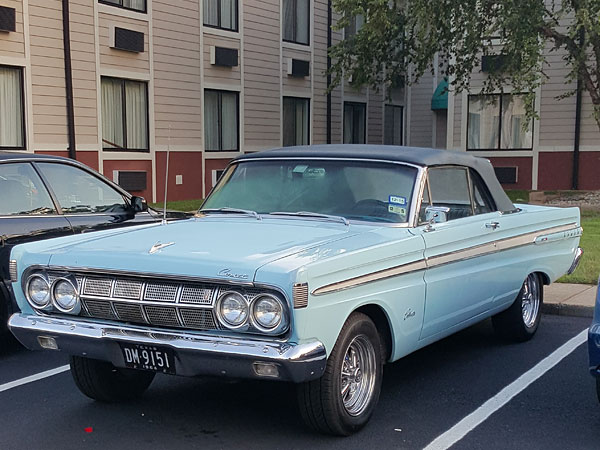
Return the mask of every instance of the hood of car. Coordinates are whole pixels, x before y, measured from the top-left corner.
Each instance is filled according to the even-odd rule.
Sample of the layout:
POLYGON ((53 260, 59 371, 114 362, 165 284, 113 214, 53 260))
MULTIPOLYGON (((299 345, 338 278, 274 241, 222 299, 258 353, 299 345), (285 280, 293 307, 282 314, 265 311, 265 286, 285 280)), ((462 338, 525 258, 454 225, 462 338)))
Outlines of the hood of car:
POLYGON ((54 246, 47 251, 51 253, 50 265, 74 268, 91 268, 130 272, 173 274, 177 275, 242 281, 253 281, 256 270, 264 265, 282 258, 367 232, 375 227, 360 225, 348 225, 326 221, 291 218, 267 218, 260 220, 252 218, 239 218, 215 216, 180 221, 164 225, 148 226, 111 235, 94 237, 72 244, 67 239, 61 247, 54 246))

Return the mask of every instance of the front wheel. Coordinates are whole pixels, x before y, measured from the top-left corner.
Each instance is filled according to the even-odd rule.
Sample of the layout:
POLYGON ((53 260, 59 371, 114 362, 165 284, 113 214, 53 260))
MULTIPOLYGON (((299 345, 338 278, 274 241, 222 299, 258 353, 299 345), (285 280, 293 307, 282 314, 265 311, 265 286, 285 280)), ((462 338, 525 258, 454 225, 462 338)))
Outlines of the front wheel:
POLYGON ((381 388, 383 365, 381 342, 377 329, 369 317, 361 313, 353 313, 344 325, 328 360, 325 372, 320 379, 300 384, 297 391, 300 412, 307 425, 317 431, 334 435, 347 436, 361 429, 369 420, 377 404, 381 388))
POLYGON ((94 400, 111 403, 132 400, 142 395, 150 385, 156 375, 152 372, 129 369, 117 368, 108 362, 77 356, 70 356, 70 363, 71 372, 76 385, 82 393, 94 400))
POLYGON ((510 308, 492 317, 492 320, 495 331, 501 336, 512 341, 523 342, 532 338, 538 329, 541 318, 541 310, 543 302, 543 284, 540 277, 537 273, 531 273, 525 280, 517 297, 510 308))

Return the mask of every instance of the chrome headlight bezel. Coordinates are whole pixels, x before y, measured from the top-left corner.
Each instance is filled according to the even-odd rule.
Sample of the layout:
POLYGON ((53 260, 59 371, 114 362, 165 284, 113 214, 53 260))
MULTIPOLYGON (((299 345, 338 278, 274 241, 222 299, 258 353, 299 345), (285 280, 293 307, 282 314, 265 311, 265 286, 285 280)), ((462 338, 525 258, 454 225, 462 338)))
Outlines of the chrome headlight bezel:
POLYGON ((253 299, 250 310, 250 314, 253 326, 261 332, 271 334, 282 329, 282 325, 285 325, 285 307, 282 301, 274 295, 267 293, 261 293, 253 299), (276 303, 279 308, 279 320, 272 326, 268 327, 261 323, 257 316, 256 308, 262 300, 270 300, 276 303))
POLYGON ((51 286, 51 298, 53 307, 60 312, 67 314, 71 314, 78 315, 81 310, 81 303, 80 296, 76 280, 71 276, 62 276, 64 277, 59 277, 54 280, 51 286), (72 288, 73 291, 74 303, 72 307, 66 308, 62 305, 61 305, 57 299, 57 295, 56 290, 62 283, 65 283, 72 288))
POLYGON ((25 285, 24 293, 26 298, 28 302, 34 309, 42 311, 47 310, 52 307, 52 300, 51 285, 46 274, 42 272, 37 272, 30 275, 27 279, 25 285), (32 298, 30 293, 30 289, 31 285, 34 280, 42 280, 47 287, 48 294, 47 295, 46 300, 43 304, 35 302, 32 298))

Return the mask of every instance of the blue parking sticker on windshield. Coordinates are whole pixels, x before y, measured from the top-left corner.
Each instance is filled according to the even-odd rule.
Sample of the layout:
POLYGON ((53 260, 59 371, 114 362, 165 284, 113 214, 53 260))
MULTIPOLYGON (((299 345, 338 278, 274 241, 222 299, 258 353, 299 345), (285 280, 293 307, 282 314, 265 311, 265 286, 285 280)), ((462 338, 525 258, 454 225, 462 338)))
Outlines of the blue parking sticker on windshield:
POLYGON ((391 205, 406 206, 407 204, 407 199, 404 197, 391 195, 390 194, 388 203, 391 205))

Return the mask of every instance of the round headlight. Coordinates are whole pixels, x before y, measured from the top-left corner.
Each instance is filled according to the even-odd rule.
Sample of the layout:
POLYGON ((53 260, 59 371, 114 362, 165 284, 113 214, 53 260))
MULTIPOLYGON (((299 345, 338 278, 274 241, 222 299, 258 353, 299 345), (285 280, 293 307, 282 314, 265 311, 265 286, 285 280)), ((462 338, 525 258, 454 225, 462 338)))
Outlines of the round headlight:
POLYGON ((280 301, 271 296, 264 295, 258 298, 253 304, 252 312, 255 321, 258 326, 269 330, 275 328, 281 323, 283 314, 283 308, 280 301))
POLYGON ((72 282, 66 279, 58 279, 53 285, 52 291, 54 304, 61 312, 70 312, 74 310, 78 303, 78 292, 72 282))
POLYGON ((240 327, 246 323, 248 318, 248 304, 245 298, 241 294, 234 292, 227 292, 221 296, 219 302, 219 314, 221 318, 225 323, 225 325, 232 327, 240 327))
POLYGON ((34 307, 39 308, 43 308, 47 306, 50 302, 51 297, 50 294, 50 286, 47 280, 43 277, 39 275, 34 275, 29 278, 27 285, 27 297, 34 307))

